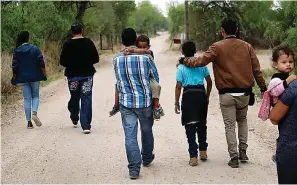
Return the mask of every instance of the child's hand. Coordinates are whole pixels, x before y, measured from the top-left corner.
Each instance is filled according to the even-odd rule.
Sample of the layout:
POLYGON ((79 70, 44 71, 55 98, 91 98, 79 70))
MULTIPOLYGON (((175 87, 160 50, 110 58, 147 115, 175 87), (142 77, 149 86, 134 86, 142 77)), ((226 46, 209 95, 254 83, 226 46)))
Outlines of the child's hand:
POLYGON ((130 54, 133 53, 134 49, 130 47, 128 47, 124 49, 124 54, 125 56, 130 54))
POLYGON ((41 68, 42 72, 45 77, 47 77, 46 69, 45 68, 41 68))
POLYGON ((175 112, 176 114, 180 114, 180 107, 179 103, 177 104, 176 102, 175 107, 175 112))
POLYGON ((180 57, 179 60, 179 64, 183 64, 185 59, 185 57, 180 57))
POLYGON ((296 78, 297 80, 297 76, 295 75, 291 75, 286 79, 287 83, 288 84, 289 84, 295 80, 296 78))
POLYGON ((126 56, 130 54, 131 53, 129 48, 125 48, 124 51, 124 55, 126 56))
POLYGON ((47 76, 47 75, 46 71, 43 71, 43 74, 46 78, 47 76))
POLYGON ((129 54, 129 50, 125 48, 123 54, 124 52, 124 56, 128 55, 129 54))
POLYGON ((175 106, 175 112, 176 114, 180 114, 180 106, 175 106))

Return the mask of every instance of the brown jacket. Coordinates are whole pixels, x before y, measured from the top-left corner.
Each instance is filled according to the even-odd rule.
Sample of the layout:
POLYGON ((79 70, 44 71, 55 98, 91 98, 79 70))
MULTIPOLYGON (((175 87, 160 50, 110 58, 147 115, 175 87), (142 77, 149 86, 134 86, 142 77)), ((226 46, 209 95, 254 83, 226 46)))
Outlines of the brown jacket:
POLYGON ((260 69, 260 65, 257 57, 252 46, 248 43, 239 39, 235 38, 229 38, 217 42, 212 45, 203 55, 196 58, 192 58, 184 62, 186 66, 204 66, 213 61, 213 66, 215 81, 216 86, 220 93, 233 93, 246 92, 251 91, 251 89, 254 85, 254 78, 261 89, 264 90, 266 89, 266 85, 260 69))

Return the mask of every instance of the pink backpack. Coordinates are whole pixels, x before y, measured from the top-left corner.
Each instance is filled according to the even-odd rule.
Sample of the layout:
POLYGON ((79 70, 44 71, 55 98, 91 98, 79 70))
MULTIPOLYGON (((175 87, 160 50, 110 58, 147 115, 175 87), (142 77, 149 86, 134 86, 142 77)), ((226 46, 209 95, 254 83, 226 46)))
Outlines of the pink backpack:
POLYGON ((272 106, 271 103, 276 104, 278 100, 278 98, 285 90, 282 79, 277 78, 273 78, 269 84, 268 89, 265 93, 264 91, 262 103, 258 114, 258 117, 265 121, 269 118, 271 107, 272 106))

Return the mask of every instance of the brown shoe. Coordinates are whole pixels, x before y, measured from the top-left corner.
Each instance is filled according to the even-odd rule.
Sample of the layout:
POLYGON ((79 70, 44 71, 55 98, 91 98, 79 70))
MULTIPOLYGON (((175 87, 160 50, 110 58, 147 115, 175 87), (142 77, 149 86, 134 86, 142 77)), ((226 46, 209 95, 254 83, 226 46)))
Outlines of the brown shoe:
POLYGON ((228 163, 228 165, 232 168, 239 168, 239 162, 238 157, 235 157, 231 158, 231 159, 228 163))
POLYGON ((207 151, 200 151, 200 160, 205 161, 207 160, 208 156, 207 155, 207 151))
POLYGON ((191 157, 189 163, 190 166, 197 166, 198 165, 198 161, 197 157, 191 157))

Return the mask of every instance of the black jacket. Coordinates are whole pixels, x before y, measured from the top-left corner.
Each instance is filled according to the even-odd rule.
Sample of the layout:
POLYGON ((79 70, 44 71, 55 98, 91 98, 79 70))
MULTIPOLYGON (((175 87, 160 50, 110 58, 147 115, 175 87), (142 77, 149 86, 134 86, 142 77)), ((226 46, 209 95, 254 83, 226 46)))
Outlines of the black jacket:
POLYGON ((65 67, 65 76, 70 77, 78 77, 93 76, 96 71, 93 65, 99 62, 99 56, 96 48, 94 44, 90 39, 86 38, 80 38, 78 39, 70 39, 66 41, 64 43, 60 58, 60 64, 65 67))

